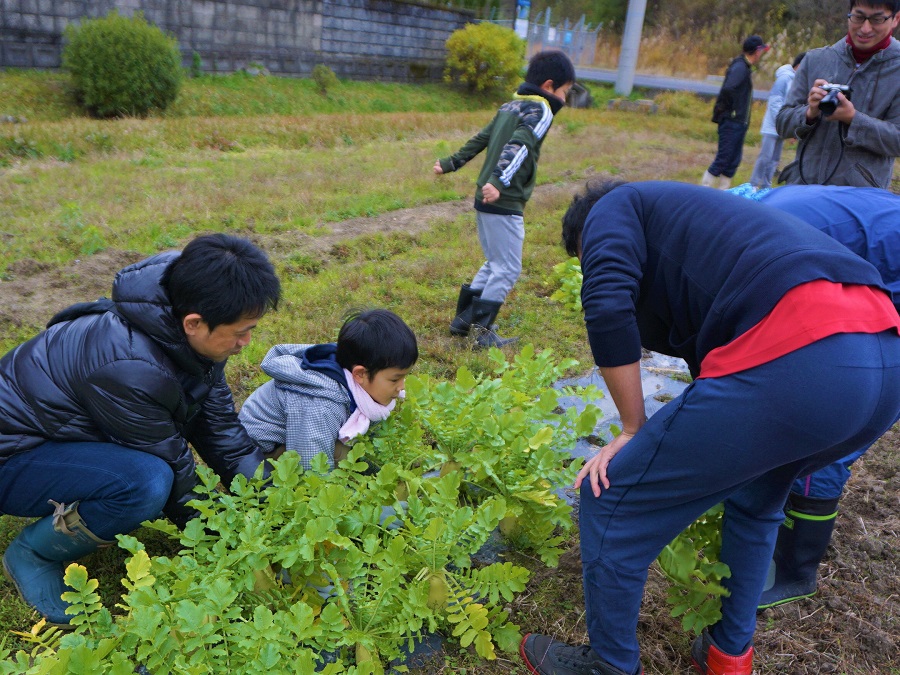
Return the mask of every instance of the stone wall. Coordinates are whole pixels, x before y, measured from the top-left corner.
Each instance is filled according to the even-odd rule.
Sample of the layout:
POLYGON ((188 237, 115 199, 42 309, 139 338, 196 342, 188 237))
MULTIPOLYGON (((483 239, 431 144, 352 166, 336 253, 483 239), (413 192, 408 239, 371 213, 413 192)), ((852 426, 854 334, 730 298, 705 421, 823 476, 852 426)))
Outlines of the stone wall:
POLYGON ((276 75, 308 76, 316 64, 328 65, 339 77, 401 81, 437 80, 441 76, 445 54, 445 43, 450 34, 473 19, 472 13, 394 0, 0 0, 0 67, 33 68, 57 68, 60 64, 63 31, 68 24, 84 18, 104 16, 114 8, 127 17, 139 10, 151 22, 178 38, 186 67, 191 65, 194 53, 199 53, 203 70, 210 72, 231 72, 257 63, 276 75))

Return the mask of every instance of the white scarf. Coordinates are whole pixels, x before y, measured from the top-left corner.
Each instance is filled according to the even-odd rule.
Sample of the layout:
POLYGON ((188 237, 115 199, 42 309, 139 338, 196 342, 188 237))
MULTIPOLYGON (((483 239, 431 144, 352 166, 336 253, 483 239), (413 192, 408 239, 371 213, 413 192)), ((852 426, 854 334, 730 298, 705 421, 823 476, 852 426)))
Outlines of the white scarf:
MULTIPOLYGON (((355 380, 351 372, 344 368, 344 373, 348 388, 351 393, 356 404, 356 409, 339 431, 339 440, 343 443, 347 443, 351 440, 367 432, 371 422, 377 422, 386 419, 394 408, 397 401, 393 400, 386 406, 377 403, 355 380)), ((405 391, 400 391, 400 398, 404 397, 405 391)))

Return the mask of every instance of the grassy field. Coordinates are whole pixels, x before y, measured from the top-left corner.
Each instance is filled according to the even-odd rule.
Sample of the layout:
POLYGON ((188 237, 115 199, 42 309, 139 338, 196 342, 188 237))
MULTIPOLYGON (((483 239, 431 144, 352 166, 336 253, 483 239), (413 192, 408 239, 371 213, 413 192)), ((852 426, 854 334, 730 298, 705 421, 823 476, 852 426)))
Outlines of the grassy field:
MULTIPOLYGON (((344 83, 324 97, 306 81, 238 76, 191 80, 169 114, 143 119, 96 121, 77 114, 60 74, 0 73, 0 114, 27 118, 25 122, 0 124, 0 234, 6 254, 0 261, 0 352, 35 334, 52 314, 70 301, 89 300, 107 292, 115 270, 138 258, 179 246, 199 233, 223 231, 251 238, 269 251, 282 277, 284 301, 278 311, 262 319, 249 348, 229 362, 228 376, 239 402, 264 380, 257 366, 271 343, 333 341, 343 312, 354 306, 384 306, 401 314, 417 333, 422 356, 415 370, 446 378, 463 364, 478 372, 486 366, 485 356, 446 334, 460 283, 468 281, 481 262, 470 205, 477 166, 436 179, 431 170, 435 158, 450 153, 489 121, 499 98, 471 98, 448 88, 344 83), (400 214, 416 226, 395 226, 400 214)), ((562 111, 543 146, 537 191, 527 211, 524 272, 500 317, 503 332, 591 366, 581 318, 551 301, 550 268, 567 257, 559 242, 559 221, 574 192, 590 177, 605 176, 628 180, 666 179, 696 182, 715 152, 716 127, 708 122, 710 103, 684 93, 658 96, 659 113, 607 111, 610 89, 595 88, 598 108, 562 111)), ((528 616, 577 616, 579 603, 552 592, 552 578, 538 572, 528 595, 528 616)), ((488 665, 465 651, 450 650, 439 673, 521 673, 515 654, 488 665)), ((110 607, 115 601, 124 554, 113 548, 86 559, 110 607)), ((0 582, 0 627, 27 631, 35 619, 5 580, 0 582)), ((757 152, 758 107, 737 181, 747 179, 757 152)), ((24 522, 0 515, 0 551, 24 522)), ((152 553, 166 553, 172 545, 145 530, 136 532, 152 553)), ((540 569, 539 561, 518 561, 540 569)))

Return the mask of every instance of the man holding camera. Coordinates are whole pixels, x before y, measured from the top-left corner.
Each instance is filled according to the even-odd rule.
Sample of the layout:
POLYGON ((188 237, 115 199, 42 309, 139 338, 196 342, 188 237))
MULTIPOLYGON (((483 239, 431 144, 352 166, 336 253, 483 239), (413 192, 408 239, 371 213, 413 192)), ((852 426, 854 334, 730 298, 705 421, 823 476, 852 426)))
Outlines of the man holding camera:
POLYGON ((847 36, 833 45, 808 52, 801 64, 785 104, 777 115, 776 128, 782 138, 799 138, 796 159, 781 172, 779 182, 790 184, 810 184, 889 188, 895 159, 900 153, 900 43, 891 36, 900 21, 900 0, 872 4, 850 0, 847 36))

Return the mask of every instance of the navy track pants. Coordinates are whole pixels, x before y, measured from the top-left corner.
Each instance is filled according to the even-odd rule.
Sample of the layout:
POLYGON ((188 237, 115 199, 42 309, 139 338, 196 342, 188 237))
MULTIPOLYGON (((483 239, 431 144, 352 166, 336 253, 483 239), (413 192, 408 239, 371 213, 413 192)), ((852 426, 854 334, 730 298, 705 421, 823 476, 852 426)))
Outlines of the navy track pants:
POLYGON ((721 560, 730 566, 732 577, 724 581, 731 595, 723 600, 721 621, 711 628, 712 637, 727 653, 740 654, 752 640, 755 629, 757 606, 784 513, 784 505, 794 480, 871 445, 900 417, 900 337, 889 331, 877 334, 838 334, 821 340, 761 366, 724 377, 696 380, 678 397, 655 414, 611 462, 608 471, 611 488, 595 499, 587 480, 582 484, 580 506, 580 532, 588 631, 593 649, 605 660, 626 672, 633 672, 640 658, 636 630, 648 567, 668 543, 708 509, 723 501, 725 506, 721 560))

